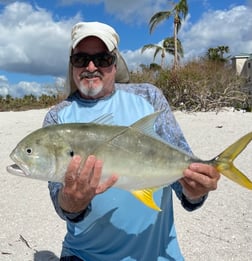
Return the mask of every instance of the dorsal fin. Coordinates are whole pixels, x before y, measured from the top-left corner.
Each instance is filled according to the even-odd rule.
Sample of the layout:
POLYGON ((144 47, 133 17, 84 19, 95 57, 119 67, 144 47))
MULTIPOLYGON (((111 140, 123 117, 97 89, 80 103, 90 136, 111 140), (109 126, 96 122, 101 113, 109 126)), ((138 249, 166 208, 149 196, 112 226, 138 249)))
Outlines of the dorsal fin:
POLYGON ((163 111, 158 111, 144 117, 133 124, 129 127, 136 129, 145 134, 151 136, 155 138, 163 141, 163 140, 155 131, 154 124, 157 118, 163 111))

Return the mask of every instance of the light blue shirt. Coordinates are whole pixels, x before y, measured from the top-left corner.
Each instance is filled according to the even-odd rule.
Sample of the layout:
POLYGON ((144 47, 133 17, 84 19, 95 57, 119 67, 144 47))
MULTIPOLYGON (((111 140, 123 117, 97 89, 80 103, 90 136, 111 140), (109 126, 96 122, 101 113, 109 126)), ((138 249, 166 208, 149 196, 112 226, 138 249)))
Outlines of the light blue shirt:
MULTIPOLYGON (((183 198, 181 185, 177 182, 154 193, 155 202, 162 208, 161 212, 154 211, 143 204, 128 192, 116 188, 112 188, 94 198, 86 211, 83 219, 77 222, 71 221, 69 217, 58 205, 57 195, 62 183, 49 182, 50 194, 56 211, 67 223, 67 233, 63 243, 62 256, 75 255, 87 261, 117 261, 122 260, 127 261, 184 260, 180 250, 174 225, 172 193, 173 188, 179 199, 183 198)), ((44 120, 44 125, 73 122, 90 122, 106 114, 112 114, 111 124, 128 126, 143 117, 158 110, 164 110, 155 122, 155 129, 157 133, 170 143, 186 151, 191 152, 162 92, 154 86, 149 84, 116 84, 115 92, 111 96, 97 100, 86 100, 81 98, 78 93, 74 93, 67 99, 49 111, 44 120)), ((182 205, 189 210, 193 210, 202 205, 188 206, 182 205)))

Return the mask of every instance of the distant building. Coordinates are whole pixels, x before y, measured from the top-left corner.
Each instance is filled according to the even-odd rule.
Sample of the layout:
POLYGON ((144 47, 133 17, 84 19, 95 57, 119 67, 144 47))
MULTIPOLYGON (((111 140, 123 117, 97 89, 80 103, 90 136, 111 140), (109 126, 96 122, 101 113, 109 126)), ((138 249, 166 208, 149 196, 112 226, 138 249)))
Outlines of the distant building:
POLYGON ((248 83, 252 83, 252 53, 248 54, 249 53, 244 53, 237 55, 232 58, 232 65, 233 69, 237 72, 237 74, 246 78, 247 82, 248 83))

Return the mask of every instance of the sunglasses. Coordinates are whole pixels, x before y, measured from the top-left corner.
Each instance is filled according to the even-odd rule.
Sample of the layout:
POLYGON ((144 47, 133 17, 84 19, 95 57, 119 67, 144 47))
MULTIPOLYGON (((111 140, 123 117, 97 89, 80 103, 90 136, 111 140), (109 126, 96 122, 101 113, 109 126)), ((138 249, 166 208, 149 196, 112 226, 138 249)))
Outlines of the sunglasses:
POLYGON ((84 53, 77 53, 70 56, 70 61, 73 66, 78 68, 87 67, 91 60, 95 65, 97 67, 108 67, 115 63, 116 57, 116 55, 111 53, 109 53, 103 52, 105 53, 100 53, 92 55, 91 55, 84 53))

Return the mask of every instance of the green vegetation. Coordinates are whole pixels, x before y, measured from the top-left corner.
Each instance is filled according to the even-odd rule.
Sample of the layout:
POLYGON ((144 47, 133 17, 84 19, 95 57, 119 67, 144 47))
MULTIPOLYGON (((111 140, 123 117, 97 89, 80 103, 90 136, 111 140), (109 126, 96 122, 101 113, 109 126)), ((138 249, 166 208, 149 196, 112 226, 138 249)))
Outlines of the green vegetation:
POLYGON ((197 61, 191 61, 182 67, 178 67, 177 70, 163 70, 159 67, 150 66, 150 67, 142 65, 142 72, 131 73, 131 82, 148 82, 157 86, 161 89, 168 100, 172 108, 177 110, 196 111, 217 111, 224 107, 233 107, 237 109, 241 109, 251 111, 252 104, 252 96, 242 90, 246 81, 241 77, 237 76, 235 71, 232 70, 231 65, 228 65, 220 61, 213 61, 203 58, 197 61))
POLYGON ((213 48, 209 48, 206 54, 206 57, 210 60, 214 61, 227 62, 230 57, 224 58, 224 53, 229 53, 229 47, 227 46, 220 46, 213 48))
POLYGON ((43 95, 39 97, 38 98, 33 95, 26 95, 22 98, 14 98, 9 95, 8 94, 5 98, 0 96, 0 111, 17 111, 33 109, 37 109, 46 108, 51 106, 59 102, 64 98, 60 95, 56 96, 43 95))

